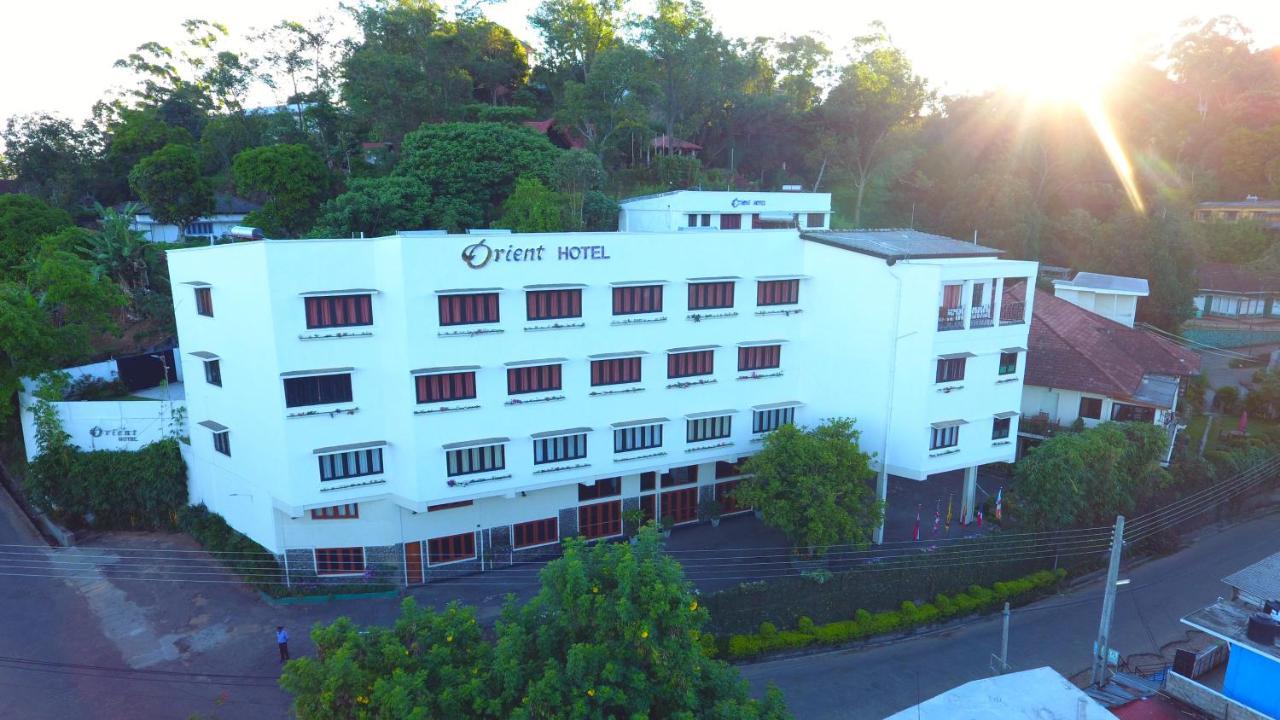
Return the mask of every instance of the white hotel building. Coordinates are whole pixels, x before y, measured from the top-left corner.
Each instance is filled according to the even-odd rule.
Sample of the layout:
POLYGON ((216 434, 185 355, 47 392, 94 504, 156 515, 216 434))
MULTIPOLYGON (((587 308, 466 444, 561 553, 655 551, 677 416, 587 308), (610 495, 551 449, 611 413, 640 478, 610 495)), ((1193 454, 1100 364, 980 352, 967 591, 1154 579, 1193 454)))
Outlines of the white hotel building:
POLYGON ((188 456, 191 496, 288 561, 291 574, 340 575, 374 570, 412 585, 442 574, 488 569, 548 549, 565 536, 609 537, 623 534, 623 513, 631 507, 681 523, 697 521, 699 503, 732 489, 738 460, 758 450, 764 433, 786 421, 809 426, 834 415, 856 418, 862 447, 876 455, 883 495, 887 473, 921 481, 933 473, 965 469, 970 513, 977 465, 1013 460, 1031 307, 1003 297, 1005 288, 1035 277, 1036 263, 1001 260, 993 249, 914 231, 831 231, 829 194, 682 191, 625 201, 618 232, 543 234, 408 232, 372 239, 270 240, 168 252, 192 426, 188 456))

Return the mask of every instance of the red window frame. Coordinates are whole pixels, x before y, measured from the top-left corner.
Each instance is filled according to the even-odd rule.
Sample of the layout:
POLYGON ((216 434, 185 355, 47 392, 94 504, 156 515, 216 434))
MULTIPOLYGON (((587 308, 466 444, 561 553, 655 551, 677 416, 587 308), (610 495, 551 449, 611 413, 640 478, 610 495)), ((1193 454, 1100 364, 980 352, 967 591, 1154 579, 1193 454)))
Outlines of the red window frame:
POLYGON ((720 229, 725 230, 734 230, 741 229, 742 225, 742 218, 741 214, 720 214, 720 229))
POLYGON ((414 377, 417 403, 425 404, 467 399, 473 399, 477 396, 475 376, 475 371, 419 375, 414 377))
POLYGON ((348 295, 316 296, 304 298, 305 303, 306 325, 308 329, 336 327, 365 326, 373 324, 370 294, 352 294, 348 295))
POLYGON ((734 306, 735 281, 722 281, 718 282, 690 283, 688 289, 688 310, 728 309, 734 306))
POLYGON ((476 555, 475 544, 475 532, 468 532, 459 534, 428 539, 428 565, 437 565, 474 559, 476 555))
POLYGON ((498 293, 476 293, 474 294, 452 294, 440 295, 438 299, 439 311, 439 321, 441 326, 451 326, 500 322, 500 306, 498 293))
POLYGON ((554 543, 558 541, 558 517, 550 517, 549 518, 513 524, 512 529, 513 547, 518 549, 554 543))
POLYGON ((789 279, 785 280, 760 280, 757 284, 757 306, 769 306, 793 304, 798 304, 798 294, 800 281, 796 279, 789 279))
POLYGON ((597 386, 623 384, 641 381, 641 356, 596 360, 591 361, 591 386, 597 386))
POLYGON ((668 378, 680 378, 714 374, 714 350, 700 350, 696 351, 673 353, 668 353, 668 378))
POLYGON ((561 364, 553 364, 507 368, 508 395, 525 394, 529 393, 551 391, 557 391, 562 389, 562 381, 561 364))
POLYGON ((748 511, 750 508, 740 507, 732 496, 732 491, 738 487, 740 481, 735 480, 721 483, 715 484, 715 499, 720 504, 722 514, 729 514, 748 511))
POLYGON ((780 367, 780 345, 763 345, 757 346, 738 347, 738 372, 766 369, 775 369, 780 367))
POLYGON ((673 467, 662 473, 660 484, 662 488, 674 487, 689 484, 696 484, 698 480, 699 466, 695 464, 692 465, 673 467))
POLYGON ((621 476, 600 479, 591 484, 583 483, 578 483, 578 502, 585 502, 599 499, 621 496, 621 476))
POLYGON ((966 358, 962 357, 960 358, 939 358, 936 365, 935 382, 938 383, 963 381, 965 377, 966 365, 966 358))
POLYGON ((672 517, 675 524, 680 524, 697 521, 698 497, 698 487, 691 487, 684 489, 669 491, 661 493, 661 514, 663 518, 672 517))
POLYGON ((196 306, 196 310, 199 315, 210 317, 214 317, 211 295, 211 288, 205 287, 196 287, 194 291, 196 306))
POLYGON ((717 461, 715 468, 715 479, 722 479, 728 477, 737 477, 743 474, 741 470, 741 465, 749 459, 749 456, 743 456, 732 462, 728 461, 717 461))
POLYGON ((459 501, 430 505, 427 508, 427 512, 433 512, 440 511, 462 507, 472 506, 474 501, 472 500, 462 500, 464 501, 459 501))
POLYGON ((317 548, 313 550, 315 567, 317 576, 334 575, 343 575, 363 573, 365 568, 365 556, 363 547, 343 547, 341 548, 317 548))
POLYGON ((621 500, 612 501, 580 506, 578 510, 578 531, 581 536, 590 539, 610 537, 618 535, 622 533, 621 506, 621 500))
POLYGON ((527 320, 531 321, 568 318, 578 318, 582 316, 582 289, 557 289, 555 290, 535 290, 526 291, 526 302, 527 320))
POLYGON ((350 503, 309 510, 311 519, 320 520, 359 519, 359 508, 358 503, 350 503))
POLYGON ((806 222, 806 228, 820 228, 824 225, 825 217, 825 213, 807 213, 806 222))
POLYGON ((625 315, 663 312, 663 285, 644 285, 642 286, 626 286, 613 288, 613 315, 625 315))

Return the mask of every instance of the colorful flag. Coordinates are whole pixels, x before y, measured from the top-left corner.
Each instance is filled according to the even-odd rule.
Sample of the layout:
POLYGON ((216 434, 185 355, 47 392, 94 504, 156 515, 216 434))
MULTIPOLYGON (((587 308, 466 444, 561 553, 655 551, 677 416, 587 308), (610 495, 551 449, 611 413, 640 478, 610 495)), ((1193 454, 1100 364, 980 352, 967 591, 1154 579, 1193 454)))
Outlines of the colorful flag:
POLYGON ((918 505, 913 531, 913 540, 918 542, 921 538, 921 506, 918 505))
POLYGON ((935 512, 935 517, 933 525, 933 534, 938 534, 940 528, 941 522, 941 516, 940 511, 936 509, 935 512))
POLYGON ((982 528, 983 524, 983 514, 981 510, 978 510, 976 514, 976 520, 978 528, 982 528))
POLYGON ((1002 520, 1002 498, 1003 488, 1002 486, 998 489, 995 504, 995 519, 998 521, 1002 520))
POLYGON ((960 516, 960 523, 962 527, 968 525, 968 514, 967 501, 962 501, 960 516))
POLYGON ((953 497, 949 494, 948 501, 947 510, 945 518, 945 530, 949 533, 953 512, 953 497))

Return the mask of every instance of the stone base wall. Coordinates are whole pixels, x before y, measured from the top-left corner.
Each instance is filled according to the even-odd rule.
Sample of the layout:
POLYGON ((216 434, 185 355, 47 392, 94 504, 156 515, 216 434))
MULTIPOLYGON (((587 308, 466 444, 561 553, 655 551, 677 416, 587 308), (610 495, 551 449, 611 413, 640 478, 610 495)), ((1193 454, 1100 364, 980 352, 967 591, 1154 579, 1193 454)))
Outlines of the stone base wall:
POLYGON ((1165 690, 1167 694, 1200 710, 1219 720, 1272 720, 1268 716, 1253 710, 1193 680, 1171 671, 1167 675, 1165 690))

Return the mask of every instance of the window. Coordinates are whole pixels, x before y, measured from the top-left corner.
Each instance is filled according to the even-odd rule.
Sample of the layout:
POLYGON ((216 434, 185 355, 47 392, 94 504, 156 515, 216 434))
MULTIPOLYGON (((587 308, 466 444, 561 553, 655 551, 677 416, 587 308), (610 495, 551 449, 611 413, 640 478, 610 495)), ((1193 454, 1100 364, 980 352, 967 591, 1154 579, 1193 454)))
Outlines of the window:
POLYGON ((1102 411, 1102 399, 1098 398, 1082 397, 1079 406, 1079 416, 1083 418, 1094 419, 1100 419, 1102 411))
POLYGON ((371 295, 365 294, 354 294, 314 297, 305 297, 306 324, 308 329, 334 327, 363 326, 372 324, 371 295))
POLYGON ((794 424, 795 407, 785 407, 753 411, 753 433, 771 432, 786 424, 794 424))
POLYGON ((716 501, 721 505, 721 514, 726 515, 750 509, 740 507, 732 496, 732 492, 738 487, 738 481, 732 481, 719 483, 714 486, 714 494, 716 501))
POLYGON ((465 399, 472 399, 476 397, 475 371, 420 375, 415 377, 417 404, 442 402, 465 399))
POLYGON ((641 381, 641 357, 630 357, 591 361, 591 386, 598 386, 631 383, 641 381))
POLYGON ((231 456, 229 441, 229 430, 225 430, 212 433, 214 450, 227 456, 231 456))
POLYGON ((661 493, 661 505, 662 517, 671 517, 675 524, 697 521, 697 509, 698 487, 684 489, 661 493))
POLYGON ((464 507, 473 506, 473 500, 464 500, 462 501, 458 501, 433 505, 429 505, 427 508, 427 512, 433 512, 464 507))
POLYGON ((640 486, 641 492, 654 491, 657 477, 657 472, 650 471, 641 474, 640 479, 640 486))
POLYGON ((446 452, 447 472, 449 477, 505 469, 505 446, 501 444, 496 444, 451 450, 446 452))
POLYGON ((204 370, 207 384, 222 386, 220 370, 220 360, 208 360, 204 361, 204 370))
POLYGON ((561 289, 555 290, 526 291, 527 319, 531 321, 564 318, 577 318, 582 316, 582 289, 561 289))
POLYGON ((690 213, 691 214, 687 214, 687 227, 697 227, 698 219, 698 215, 690 213))
POLYGON ((728 461, 717 461, 715 468, 715 479, 735 477, 742 475, 741 466, 749 457, 743 456, 732 462, 728 461))
POLYGON ((194 236, 208 236, 213 234, 213 222, 194 222, 190 223, 186 226, 185 235, 194 236))
POLYGON ((659 423, 615 429, 614 434, 614 452, 619 453, 637 450, 657 448, 662 446, 663 436, 663 425, 659 423))
POLYGON ((713 374, 714 369, 714 350, 709 350, 674 353, 668 353, 668 378, 679 378, 713 374))
POLYGON ((763 345, 759 346, 742 347, 738 348, 738 370, 741 372, 765 369, 774 369, 780 367, 780 345, 763 345))
POLYGON ((936 427, 932 429, 930 450, 935 450, 953 447, 958 444, 958 439, 959 425, 951 425, 944 427, 936 427))
POLYGON ((1009 437, 1011 424, 1011 418, 996 418, 993 420, 992 435, 993 440, 1005 439, 1009 437))
POLYGON ((698 465, 689 465, 671 468, 662 474, 660 485, 664 488, 696 483, 698 479, 698 465))
POLYGON ((966 358, 962 357, 958 358, 947 358, 938 360, 936 370, 936 383, 960 381, 964 379, 965 373, 966 358))
POLYGON ((508 393, 512 395, 561 390, 561 364, 555 364, 543 365, 511 368, 507 369, 508 393))
POLYGON ((613 315, 624 315, 662 312, 663 306, 663 285, 646 285, 644 286, 629 286, 613 288, 613 315))
POLYGON ((364 547, 346 547, 344 548, 318 548, 314 550, 315 567, 317 575, 334 575, 363 573, 365 564, 364 547))
POLYGON ((1132 421, 1149 423, 1154 421, 1154 409, 1149 407, 1113 402, 1112 416, 1112 420, 1123 422, 1128 422, 1132 421))
POLYGON ((211 296, 211 289, 207 287, 196 287, 194 291, 197 313, 204 316, 213 317, 213 312, 211 296))
POLYGON ((497 293, 441 295, 439 299, 439 320, 441 326, 450 326, 471 324, 496 323, 500 321, 499 308, 499 297, 497 293))
POLYGON ((718 282, 690 283, 688 290, 688 310, 698 310, 728 308, 734 307, 734 282, 730 281, 718 282))
POLYGON ((825 224, 825 213, 808 213, 806 217, 806 227, 811 228, 822 228, 825 224))
POLYGON ((711 223, 711 214, 701 214, 691 213, 687 215, 687 227, 709 227, 711 223))
POLYGON ((353 503, 320 508, 311 510, 310 515, 313 520, 339 519, 358 519, 359 515, 358 504, 353 503))
POLYGON ((757 281, 757 306, 770 306, 792 304, 798 304, 799 279, 783 280, 757 281))
POLYGON ((472 559, 476 558, 475 547, 475 532, 468 532, 428 540, 428 565, 434 565, 472 559))
POLYGON ((731 229, 736 230, 741 229, 742 223, 741 214, 722 214, 720 217, 720 228, 726 230, 731 229))
POLYGON ((687 442, 698 442, 707 440, 727 438, 731 435, 731 414, 712 417, 687 420, 687 442))
POLYGON ((618 535, 622 532, 621 523, 621 500, 612 501, 582 506, 578 508, 578 533, 587 539, 609 537, 618 535))
POLYGON ((1016 373, 1017 369, 1018 356, 1018 352, 1001 352, 999 360, 999 364, 998 375, 1008 375, 1016 373))
POLYGON ((321 482, 380 474, 383 472, 383 454, 382 447, 319 455, 318 460, 321 482))
POLYGON ((513 536, 513 546, 518 549, 553 543, 558 540, 558 519, 554 517, 514 524, 512 528, 513 536))
POLYGON ((286 407, 294 407, 352 402, 351 374, 345 374, 316 375, 284 379, 286 407))
POLYGON ((584 458, 587 456, 587 433, 578 433, 534 440, 534 464, 540 464, 551 463, 584 458))
POLYGON ((578 502, 584 502, 612 497, 621 495, 621 477, 612 477, 597 480, 593 483, 578 483, 578 502))
POLYGON ((763 216, 760 213, 752 214, 752 225, 753 229, 776 229, 793 228, 797 225, 795 215, 772 214, 768 216, 763 216))

